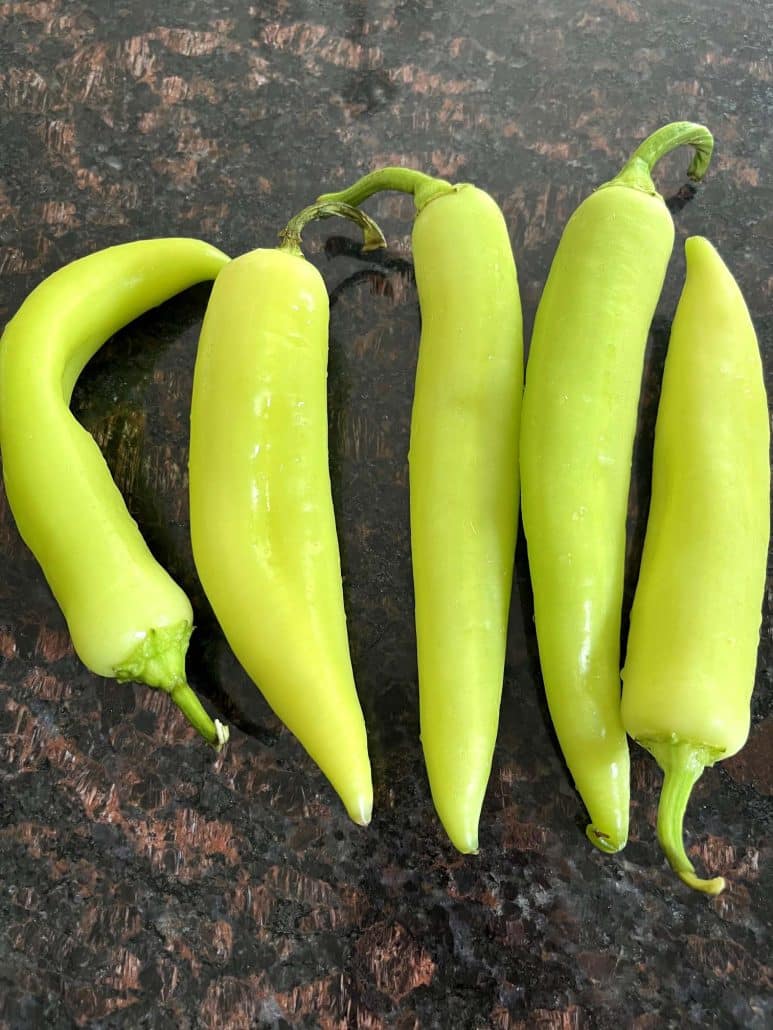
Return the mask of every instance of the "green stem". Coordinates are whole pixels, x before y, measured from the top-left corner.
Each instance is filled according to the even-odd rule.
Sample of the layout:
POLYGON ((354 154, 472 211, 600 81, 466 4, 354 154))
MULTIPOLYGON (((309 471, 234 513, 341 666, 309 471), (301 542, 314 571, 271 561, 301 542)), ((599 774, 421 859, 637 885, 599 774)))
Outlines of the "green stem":
POLYGON ((695 872, 694 868, 685 851, 683 840, 683 824, 686 808, 692 789, 707 765, 712 765, 719 756, 714 749, 692 745, 688 742, 675 740, 658 742, 641 742, 653 755, 665 774, 658 808, 657 831, 659 842, 672 868, 689 887, 715 896, 725 888, 725 878, 701 879, 695 872))
POLYGON ((674 122, 663 126, 643 141, 636 149, 616 177, 603 186, 622 185, 642 190, 653 195, 658 195, 652 180, 652 172, 655 165, 660 159, 678 147, 684 145, 690 145, 696 149, 687 171, 687 176, 695 181, 701 181, 707 171, 712 155, 714 143, 713 136, 706 127, 696 123, 686 122, 674 122))
POLYGON ((193 691, 187 683, 185 673, 185 658, 192 629, 191 623, 184 619, 179 623, 157 629, 151 628, 121 664, 113 671, 118 682, 136 681, 168 693, 192 725, 204 739, 218 751, 228 739, 229 729, 217 720, 212 720, 193 691))
POLYGON ((304 229, 309 222, 319 219, 336 216, 344 217, 356 223, 363 231, 363 252, 386 247, 386 241, 380 228, 369 216, 350 204, 335 199, 318 201, 302 210, 291 219, 279 234, 281 242, 278 248, 301 257, 301 236, 304 229))
POLYGON ((169 692, 172 700, 186 717, 189 722, 218 753, 229 738, 229 728, 216 719, 213 722, 190 686, 184 680, 174 686, 169 692))
POLYGON ((460 187, 413 169, 396 166, 378 169, 364 176, 349 187, 339 192, 323 194, 318 198, 318 202, 340 201, 357 206, 377 192, 389 190, 401 192, 413 195, 417 213, 438 196, 454 192, 460 187))

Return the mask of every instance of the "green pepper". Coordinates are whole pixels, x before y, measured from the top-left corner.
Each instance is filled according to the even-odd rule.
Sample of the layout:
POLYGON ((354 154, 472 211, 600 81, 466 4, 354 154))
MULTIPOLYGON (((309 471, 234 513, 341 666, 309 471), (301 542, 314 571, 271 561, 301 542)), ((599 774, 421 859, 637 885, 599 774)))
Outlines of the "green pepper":
POLYGON ((686 122, 663 127, 640 145, 618 175, 582 202, 565 227, 537 310, 527 366, 521 430, 522 511, 533 590, 539 655, 550 713, 566 762, 590 816, 589 839, 603 851, 614 852, 625 846, 628 831, 629 755, 620 713, 620 642, 627 512, 632 453, 645 346, 673 245, 674 229, 668 209, 652 183, 651 170, 656 161, 676 146, 689 143, 697 149, 688 173, 694 179, 703 178, 714 144, 706 128, 686 122))
POLYGON ((498 204, 485 192, 469 184, 453 185, 405 168, 384 168, 367 175, 348 189, 319 198, 358 204, 379 190, 394 189, 414 194, 416 213, 412 244, 422 323, 411 424, 409 460, 410 519, 419 681, 421 739, 434 805, 450 840, 462 853, 477 852, 480 813, 491 768, 499 718, 518 517, 518 434, 523 378, 522 320, 516 269, 507 228, 498 204))
POLYGON ((328 464, 327 373, 329 302, 324 280, 300 250, 300 231, 310 219, 338 213, 355 220, 365 228, 366 248, 385 245, 379 229, 361 213, 336 204, 307 208, 288 224, 278 249, 257 249, 232 260, 218 276, 206 312, 196 356, 192 400, 189 468, 191 533, 194 559, 202 585, 234 654, 283 723, 292 731, 338 792, 352 820, 364 825, 371 819, 372 787, 365 726, 354 683, 347 634, 338 545, 328 464))
POLYGON ((29 296, 7 326, 0 341, 0 444, 6 493, 21 536, 36 557, 67 622, 75 650, 86 666, 98 675, 140 682, 166 690, 200 734, 219 749, 228 737, 227 729, 208 715, 185 680, 185 656, 192 627, 192 610, 187 597, 151 555, 115 484, 97 444, 72 415, 69 405, 74 386, 85 364, 110 336, 135 318, 197 282, 214 278, 229 259, 210 245, 193 239, 152 239, 115 246, 70 263, 44 280, 29 296))
POLYGON ((706 766, 737 753, 748 737, 770 529, 770 488, 768 407, 756 334, 740 289, 717 252, 707 240, 696 236, 685 243, 686 277, 671 331, 656 424, 651 504, 639 577, 633 604, 623 680, 622 717, 627 732, 652 753, 665 774, 658 812, 657 835, 670 864, 687 885, 714 895, 724 889, 723 877, 703 881, 695 873, 682 843, 682 824, 690 791, 706 766))

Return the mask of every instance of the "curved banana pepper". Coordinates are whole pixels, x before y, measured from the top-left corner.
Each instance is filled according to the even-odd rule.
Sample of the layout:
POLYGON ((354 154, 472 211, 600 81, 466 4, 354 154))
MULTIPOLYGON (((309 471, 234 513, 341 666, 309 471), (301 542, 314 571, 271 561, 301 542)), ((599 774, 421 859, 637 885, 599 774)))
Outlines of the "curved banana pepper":
POLYGON ((69 405, 74 386, 87 361, 119 328, 197 282, 215 278, 229 258, 201 240, 168 238, 138 241, 108 248, 68 264, 48 277, 32 292, 8 324, 0 341, 0 446, 7 497, 20 534, 37 559, 66 620, 76 652, 87 667, 98 675, 138 681, 167 691, 202 737, 219 749, 228 737, 227 728, 208 715, 185 679, 185 656, 192 627, 192 611, 189 599, 152 556, 113 479, 97 444, 72 415, 69 405))

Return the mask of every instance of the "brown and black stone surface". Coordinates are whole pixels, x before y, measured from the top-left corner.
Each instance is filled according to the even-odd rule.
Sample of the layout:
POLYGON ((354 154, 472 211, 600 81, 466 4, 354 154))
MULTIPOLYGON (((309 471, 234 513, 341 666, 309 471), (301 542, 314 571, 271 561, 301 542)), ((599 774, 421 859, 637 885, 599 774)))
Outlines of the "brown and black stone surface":
MULTIPOLYGON (((434 817, 419 746, 408 519, 407 444, 419 321, 409 246, 411 201, 388 195, 369 204, 391 241, 387 254, 362 257, 351 227, 324 222, 307 233, 307 249, 331 291, 330 450, 354 666, 368 726, 377 795, 371 828, 354 827, 312 762, 273 716, 229 653, 195 578, 188 536, 187 483, 188 410, 196 339, 209 291, 197 287, 118 334, 91 363, 75 392, 74 411, 97 439, 154 552, 193 597, 197 626, 189 658, 190 679, 210 709, 232 724, 231 745, 214 758, 163 694, 89 675, 74 656, 63 621, 0 496, 0 1028, 199 1028, 553 1028, 767 1027, 771 1025, 771 647, 770 608, 766 605, 750 740, 743 753, 704 774, 688 810, 688 850, 701 868, 728 875, 731 889, 714 901, 690 892, 670 873, 657 847, 653 826, 660 776, 650 757, 633 747, 631 842, 619 856, 604 857, 585 842, 583 814, 552 735, 539 677, 524 547, 519 543, 500 733, 476 858, 455 854, 434 817)), ((670 119, 703 120, 718 139, 712 169, 694 199, 683 189, 686 151, 664 161, 656 176, 675 209, 677 245, 648 350, 630 513, 629 603, 646 519, 653 426, 667 336, 683 270, 681 242, 690 233, 708 234, 738 276, 758 329, 768 376, 773 368, 771 130, 773 111, 770 4, 737 0, 587 0, 447 2, 170 0, 161 4, 43 0, 0 4, 0 325, 47 273, 95 248, 151 235, 201 235, 233 254, 271 242, 288 217, 324 189, 339 187, 379 164, 397 162, 484 186, 504 208, 518 262, 527 332, 562 224, 591 187, 611 176, 643 135, 670 119)))

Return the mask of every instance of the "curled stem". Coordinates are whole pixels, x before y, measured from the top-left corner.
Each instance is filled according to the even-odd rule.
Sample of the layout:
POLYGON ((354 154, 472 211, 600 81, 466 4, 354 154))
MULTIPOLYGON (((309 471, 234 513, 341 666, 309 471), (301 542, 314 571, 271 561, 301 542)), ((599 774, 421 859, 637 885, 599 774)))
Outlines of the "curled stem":
POLYGON ((723 877, 704 879, 698 876, 685 850, 683 840, 683 822, 687 804, 693 787, 707 765, 712 765, 718 756, 711 748, 697 747, 685 741, 667 741, 645 744, 663 770, 664 778, 658 807, 657 832, 659 842, 672 868, 686 884, 692 888, 711 895, 718 895, 727 886, 723 877))
POLYGON ((386 247, 385 237, 376 222, 366 214, 350 204, 338 199, 318 201, 297 213, 278 234, 281 241, 279 249, 298 255, 302 255, 301 244, 301 236, 304 229, 309 222, 319 219, 337 216, 349 219, 357 224, 363 230, 363 252, 386 247))
POLYGON ((687 122, 675 122, 667 124, 645 139, 634 152, 630 160, 642 160, 651 173, 658 160, 679 146, 686 145, 692 146, 695 150, 687 172, 688 177, 698 182, 704 177, 710 162, 715 142, 710 131, 702 124, 687 122))
POLYGON ((454 192, 461 187, 442 179, 433 177, 416 170, 397 166, 387 166, 367 174, 343 191, 323 194, 318 198, 318 202, 342 202, 357 206, 377 192, 389 190, 412 194, 417 212, 438 196, 454 192))
POLYGON ((653 195, 658 195, 652 180, 652 174, 655 164, 663 157, 679 146, 688 145, 693 147, 695 151, 687 171, 688 178, 699 182, 704 176, 709 166, 714 146, 713 136, 706 127, 697 123, 685 122, 673 122, 662 127, 645 139, 636 149, 616 177, 604 186, 623 185, 642 190, 653 195))

